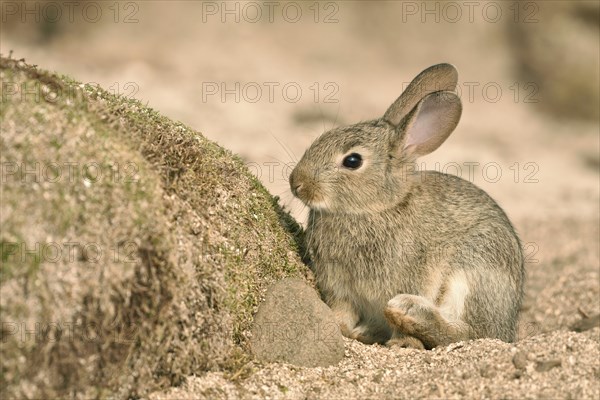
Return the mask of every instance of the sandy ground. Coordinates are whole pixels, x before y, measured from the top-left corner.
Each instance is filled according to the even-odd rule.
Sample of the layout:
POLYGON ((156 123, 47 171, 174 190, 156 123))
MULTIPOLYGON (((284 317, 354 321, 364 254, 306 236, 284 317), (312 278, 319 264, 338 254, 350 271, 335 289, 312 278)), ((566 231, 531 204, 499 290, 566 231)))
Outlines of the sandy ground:
POLYGON ((582 313, 592 315, 600 311, 598 303, 600 274, 598 270, 598 224, 571 220, 563 220, 558 223, 526 230, 539 240, 541 248, 549 250, 544 261, 529 263, 526 290, 527 294, 521 318, 518 342, 511 344, 489 339, 462 342, 428 351, 365 345, 353 340, 345 339, 346 357, 339 365, 326 368, 301 368, 288 365, 249 363, 242 379, 231 380, 231 376, 221 373, 200 374, 196 377, 190 377, 183 387, 153 394, 153 399, 231 398, 288 398, 292 399, 377 398, 491 398, 520 399, 530 398, 567 399, 597 399, 600 393, 600 327, 580 333, 570 331, 570 326, 582 319, 582 313), (581 240, 573 239, 573 235, 580 235, 581 240))
MULTIPOLYGON (((274 195, 279 195, 300 221, 306 213, 290 194, 286 177, 291 165, 325 128, 379 117, 413 77, 426 66, 444 61, 458 66, 464 110, 458 129, 438 151, 422 160, 424 168, 460 174, 490 193, 508 213, 523 240, 527 257, 527 294, 521 321, 521 340, 514 345, 486 339, 425 352, 377 347, 346 340, 346 359, 338 366, 321 369, 303 369, 290 366, 250 364, 246 372, 234 380, 218 372, 191 377, 183 387, 155 394, 154 398, 238 397, 257 398, 462 398, 598 398, 600 394, 600 329, 575 334, 567 328, 584 314, 599 313, 599 138, 597 121, 565 119, 540 112, 535 101, 544 102, 544 97, 515 77, 518 65, 506 34, 509 14, 492 24, 476 12, 471 23, 466 16, 455 22, 408 15, 399 1, 382 10, 361 3, 319 3, 318 23, 308 5, 302 4, 303 18, 293 24, 275 12, 273 23, 264 18, 256 23, 246 21, 242 9, 249 3, 239 3, 240 23, 231 16, 211 15, 200 2, 155 2, 137 3, 136 23, 123 23, 126 2, 116 23, 106 4, 101 5, 105 16, 98 22, 60 23, 56 35, 45 41, 19 21, 7 25, 0 40, 1 51, 43 66, 142 100, 169 117, 180 120, 242 156, 274 195), (518 369, 512 359, 518 351, 526 355, 517 357, 518 369), (470 176, 470 163, 478 163, 470 176), (546 365, 561 364, 545 372, 546 365), (326 16, 338 22, 325 23, 326 16)), ((536 26, 548 23, 541 12, 536 26)))
POLYGON ((442 399, 461 398, 568 398, 577 399, 598 397, 598 368, 589 369, 584 366, 597 363, 599 329, 582 336, 565 332, 556 332, 524 340, 515 345, 488 339, 465 343, 461 342, 448 347, 426 352, 415 350, 362 345, 346 338, 346 359, 336 367, 303 369, 287 365, 272 364, 258 367, 252 377, 242 382, 232 382, 218 373, 211 373, 200 377, 190 378, 182 389, 174 389, 166 394, 154 394, 151 399, 194 399, 200 396, 208 398, 241 398, 264 399, 272 398, 313 399, 359 398, 364 399, 389 398, 438 398, 442 399))

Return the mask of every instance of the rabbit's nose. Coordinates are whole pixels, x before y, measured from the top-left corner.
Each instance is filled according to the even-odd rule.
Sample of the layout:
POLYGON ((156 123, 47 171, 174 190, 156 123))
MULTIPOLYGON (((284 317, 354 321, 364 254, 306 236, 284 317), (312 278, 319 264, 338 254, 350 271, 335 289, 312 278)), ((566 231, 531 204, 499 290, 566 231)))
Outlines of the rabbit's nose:
POLYGON ((301 183, 298 183, 294 173, 293 171, 289 178, 289 182, 292 193, 295 195, 297 194, 297 190, 300 186, 301 188, 301 183))
POLYGON ((290 175, 289 180, 290 188, 294 196, 302 200, 308 195, 312 186, 312 182, 306 179, 305 172, 302 170, 294 169, 290 175))
POLYGON ((302 179, 299 178, 298 174, 299 174, 297 170, 294 170, 290 175, 289 181, 291 190, 294 196, 298 197, 300 192, 303 187, 302 179))
POLYGON ((297 190, 301 185, 301 183, 299 183, 297 177, 297 172, 295 168, 290 175, 289 178, 289 182, 292 193, 295 195, 297 194, 297 190))

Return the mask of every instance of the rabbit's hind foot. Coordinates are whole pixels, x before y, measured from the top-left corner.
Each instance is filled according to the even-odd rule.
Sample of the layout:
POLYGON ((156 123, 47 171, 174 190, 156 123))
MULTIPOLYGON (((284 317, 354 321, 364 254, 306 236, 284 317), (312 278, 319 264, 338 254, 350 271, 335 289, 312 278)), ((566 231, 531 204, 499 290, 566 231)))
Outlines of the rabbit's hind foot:
POLYGON ((426 349, 431 349, 438 346, 448 344, 457 341, 464 340, 465 325, 462 321, 454 322, 448 321, 441 313, 438 307, 425 297, 415 295, 401 294, 389 301, 384 311, 385 316, 392 327, 400 333, 405 335, 414 337, 421 341, 426 349))

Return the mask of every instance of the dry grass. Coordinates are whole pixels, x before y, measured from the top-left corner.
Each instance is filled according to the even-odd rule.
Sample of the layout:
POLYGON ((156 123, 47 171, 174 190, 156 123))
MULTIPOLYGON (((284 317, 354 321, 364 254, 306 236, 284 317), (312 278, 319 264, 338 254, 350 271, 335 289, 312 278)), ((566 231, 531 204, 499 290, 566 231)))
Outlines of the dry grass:
POLYGON ((2 295, 2 395, 13 397, 104 397, 109 394, 138 397, 154 389, 180 383, 185 376, 204 370, 236 370, 247 358, 245 336, 258 302, 268 285, 279 278, 309 273, 296 254, 301 232, 239 159, 185 126, 167 119, 136 101, 116 97, 100 89, 41 71, 20 61, 2 58, 0 63, 2 79, 2 185, 1 218, 2 266, 0 280, 2 295), (40 173, 21 173, 38 165, 40 173), (34 330, 38 323, 38 333, 21 335, 27 330, 34 330))

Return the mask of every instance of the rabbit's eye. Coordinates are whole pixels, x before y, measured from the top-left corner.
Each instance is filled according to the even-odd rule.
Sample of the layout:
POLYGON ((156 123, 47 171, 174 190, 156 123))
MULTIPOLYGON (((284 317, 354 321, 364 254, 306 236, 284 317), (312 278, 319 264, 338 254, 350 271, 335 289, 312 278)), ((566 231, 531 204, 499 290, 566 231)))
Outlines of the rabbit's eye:
POLYGON ((360 168, 362 164, 362 157, 360 154, 356 153, 352 153, 344 158, 343 161, 343 166, 349 169, 354 170, 360 168))

